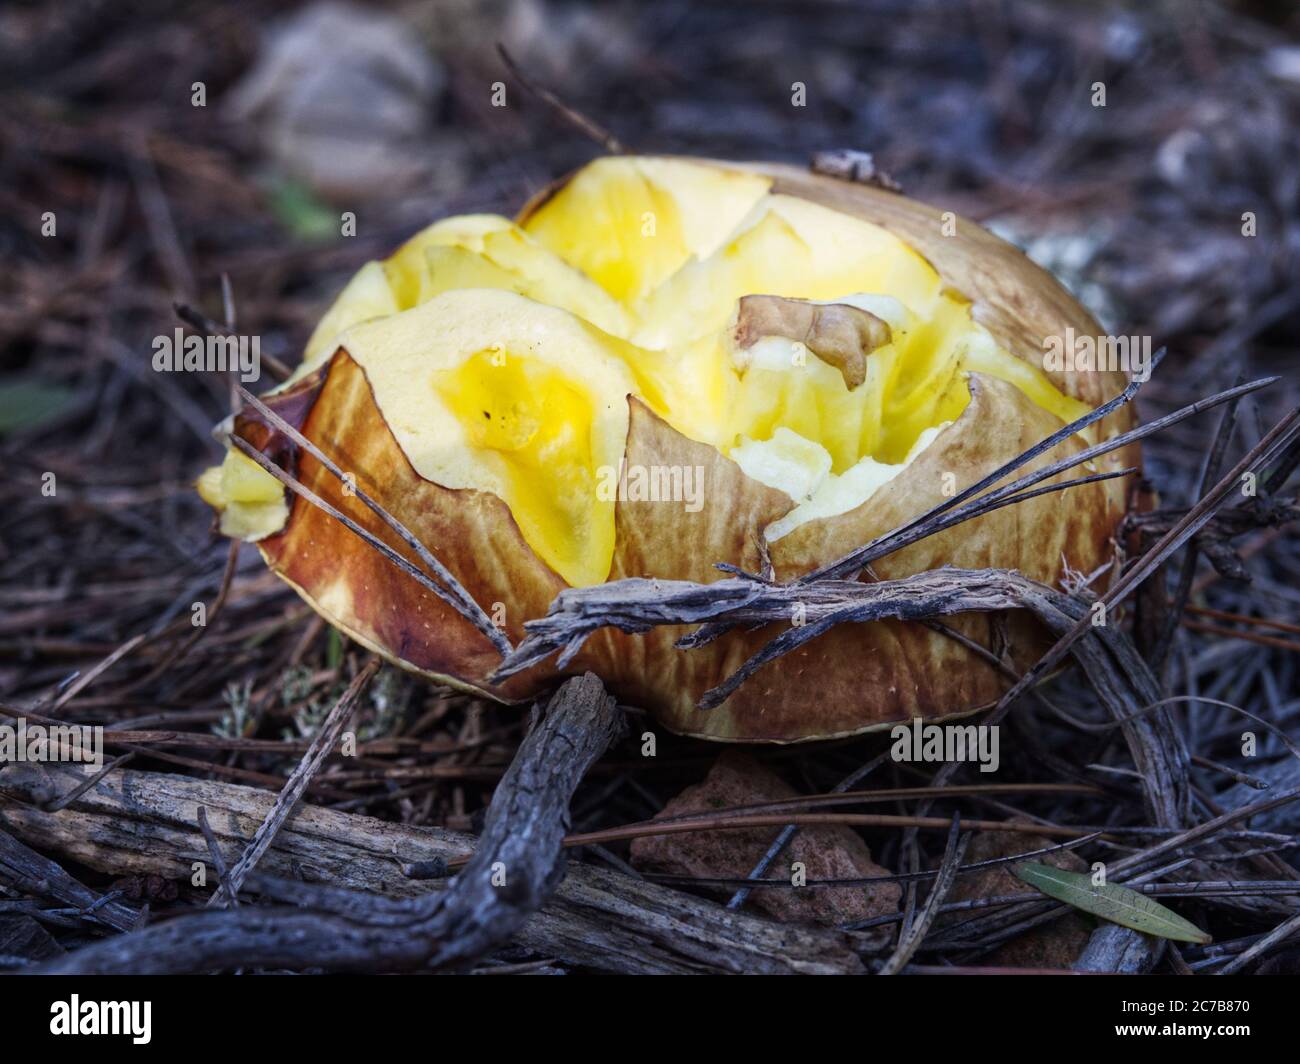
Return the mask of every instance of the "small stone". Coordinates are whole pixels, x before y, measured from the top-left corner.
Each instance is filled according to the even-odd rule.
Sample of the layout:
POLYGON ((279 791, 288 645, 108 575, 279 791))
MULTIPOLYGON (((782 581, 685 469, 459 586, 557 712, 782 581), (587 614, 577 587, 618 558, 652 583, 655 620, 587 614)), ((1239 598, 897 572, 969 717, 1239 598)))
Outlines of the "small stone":
POLYGON ((235 86, 223 105, 232 120, 249 123, 257 132, 263 150, 281 172, 303 182, 325 197, 345 199, 408 183, 429 169, 433 149, 427 135, 435 106, 444 89, 446 73, 407 23, 395 16, 335 0, 325 0, 294 13, 268 31, 257 61, 235 86))
MULTIPOLYGON (((781 829, 764 827, 738 830, 706 831, 637 838, 631 844, 631 862, 635 868, 697 877, 742 878, 749 875, 781 829)), ((901 895, 900 885, 891 882, 859 887, 833 888, 758 888, 749 895, 749 904, 784 922, 809 922, 830 925, 863 920, 897 911, 901 895)), ((703 783, 689 787, 669 802, 656 819, 797 797, 797 792, 751 756, 738 751, 728 751, 720 756, 703 783)), ((808 880, 886 876, 891 873, 873 862, 868 847, 853 830, 836 824, 801 828, 763 877, 789 879, 793 862, 803 862, 808 880)))

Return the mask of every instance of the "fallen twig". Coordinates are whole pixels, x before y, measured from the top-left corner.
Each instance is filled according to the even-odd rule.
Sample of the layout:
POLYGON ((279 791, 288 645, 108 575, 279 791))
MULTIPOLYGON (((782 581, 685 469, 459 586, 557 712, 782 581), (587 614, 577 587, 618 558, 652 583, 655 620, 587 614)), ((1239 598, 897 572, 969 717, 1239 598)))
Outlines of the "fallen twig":
POLYGON ((85 912, 92 912, 93 919, 107 928, 119 931, 130 931, 139 919, 137 912, 115 901, 105 901, 104 897, 74 879, 55 862, 33 851, 4 831, 0 829, 0 881, 21 892, 49 897, 85 912))
POLYGON ((568 681, 552 699, 545 720, 525 740, 495 794, 475 856, 446 891, 405 902, 299 886, 297 899, 315 910, 250 907, 189 915, 90 946, 45 967, 46 972, 67 974, 151 973, 175 974, 245 967, 308 967, 332 970, 403 970, 459 964, 480 957, 512 936, 552 893, 563 873, 562 842, 572 790, 623 727, 614 702, 591 674, 568 681))
POLYGON ((332 752, 351 714, 357 700, 379 668, 380 660, 372 658, 356 676, 322 723, 310 747, 286 782, 271 812, 258 828, 253 839, 209 902, 209 906, 217 905, 224 898, 233 904, 245 878, 270 845, 278 831, 295 808, 326 757, 332 752))
POLYGON ((598 144, 609 154, 622 154, 625 149, 618 139, 601 125, 562 101, 555 93, 537 85, 524 75, 521 69, 502 44, 497 43, 497 51, 510 73, 526 90, 535 95, 562 119, 598 144))
MULTIPOLYGON (((629 974, 862 972, 855 950, 868 940, 817 928, 783 925, 742 912, 730 912, 711 901, 590 865, 572 863, 553 897, 517 931, 514 941, 533 952, 585 969, 629 974)), ((69 791, 88 775, 88 768, 69 764, 49 766, 48 774, 31 765, 13 765, 3 776, 4 787, 19 804, 2 806, 15 833, 69 859, 107 872, 189 877, 191 861, 207 859, 207 846, 196 825, 198 807, 205 807, 224 850, 232 851, 248 844, 242 824, 264 821, 275 804, 274 793, 229 783, 144 771, 121 771, 56 815, 43 813, 32 800, 47 798, 50 786, 69 791)), ((407 826, 314 805, 301 805, 282 828, 250 878, 258 888, 272 877, 307 877, 306 891, 328 882, 346 894, 362 891, 396 900, 424 898, 445 888, 446 880, 415 879, 402 874, 401 865, 457 859, 474 851, 474 837, 437 828, 407 826)))
POLYGON ((923 908, 914 921, 906 925, 896 949, 879 970, 879 974, 886 975, 898 974, 908 964, 927 934, 939 910, 945 896, 955 880, 956 874, 971 838, 969 834, 962 836, 960 814, 953 818, 945 851, 938 874, 923 908))

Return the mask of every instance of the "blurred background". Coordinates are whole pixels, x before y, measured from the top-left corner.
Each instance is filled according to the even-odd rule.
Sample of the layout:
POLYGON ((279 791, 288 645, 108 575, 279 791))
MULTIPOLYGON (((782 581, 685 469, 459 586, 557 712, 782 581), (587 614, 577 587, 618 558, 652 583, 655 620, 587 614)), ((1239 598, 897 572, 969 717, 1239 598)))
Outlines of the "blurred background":
POLYGON ((220 275, 230 276, 241 330, 261 334, 264 349, 292 364, 313 321, 353 269, 448 212, 515 209, 533 190, 600 151, 512 77, 497 50, 504 46, 529 77, 636 149, 805 162, 819 149, 867 149, 911 194, 964 212, 1021 244, 1068 283, 1112 329, 1145 334, 1174 351, 1169 370, 1219 378, 1230 353, 1282 358, 1297 321, 1300 161, 1300 15, 1292 2, 1021 3, 1014 0, 592 4, 529 0, 446 0, 406 3, 207 3, 73 2, 7 3, 0 15, 0 250, 0 336, 6 374, 20 374, 19 418, 92 407, 99 418, 77 463, 156 438, 146 453, 188 470, 196 443, 225 401, 221 383, 142 381, 137 372, 149 339, 174 325, 174 300, 221 317, 220 275), (343 210, 356 213, 356 236, 340 236, 343 210), (1242 239, 1244 213, 1255 217, 1256 237, 1242 239), (149 393, 170 411, 159 419, 149 393))
MULTIPOLYGON (((636 150, 806 162, 819 149, 864 149, 912 195, 972 216, 1017 242, 1063 279, 1114 332, 1148 335, 1171 354, 1141 399, 1148 418, 1232 383, 1239 373, 1281 372, 1285 379, 1243 410, 1231 456, 1250 446, 1300 392, 1295 360, 1300 310, 1300 19, 1295 3, 896 0, 639 4, 509 0, 378 3, 10 2, 0 10, 0 696, 34 700, 143 631, 150 638, 67 711, 78 720, 185 727, 225 736, 305 736, 346 676, 349 649, 245 550, 234 559, 219 616, 200 643, 188 643, 190 603, 219 596, 229 554, 190 483, 220 452, 209 431, 230 409, 230 383, 215 375, 152 373, 150 341, 178 326, 175 304, 190 307, 189 320, 225 319, 224 276, 239 331, 261 336, 263 352, 292 367, 313 323, 353 270, 440 216, 474 210, 512 211, 543 184, 602 151, 510 74, 500 44, 525 74, 636 150), (342 213, 355 214, 355 236, 341 236, 342 213), (57 494, 41 493, 45 473, 56 474, 57 494)), ((369 812, 465 827, 509 756, 521 719, 446 691, 413 692, 396 679, 367 705, 369 735, 430 736, 445 749, 437 776, 399 786, 381 756, 331 778, 369 812)), ((1185 631, 1188 682, 1233 698, 1256 695, 1294 721, 1295 649, 1233 636, 1185 631)), ((1294 623, 1300 614, 1296 536, 1283 525, 1249 551, 1250 598, 1204 570, 1196 601, 1294 623)), ((1194 495, 1214 421, 1200 417, 1149 444, 1146 470, 1166 503, 1185 506, 1194 495)), ((149 752, 151 757, 264 784, 294 764, 286 752, 149 752)), ((601 806, 610 818, 649 815, 677 784, 648 775, 601 806)), ((810 767, 812 786, 840 778, 810 767)))

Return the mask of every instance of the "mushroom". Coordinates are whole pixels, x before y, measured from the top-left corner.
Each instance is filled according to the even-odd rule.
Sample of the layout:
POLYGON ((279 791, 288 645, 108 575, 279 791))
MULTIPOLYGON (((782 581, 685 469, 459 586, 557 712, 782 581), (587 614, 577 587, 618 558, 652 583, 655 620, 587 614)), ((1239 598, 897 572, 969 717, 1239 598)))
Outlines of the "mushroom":
MULTIPOLYGON (((294 378, 262 399, 274 418, 249 407, 234 422, 238 448, 198 483, 228 533, 257 543, 268 565, 333 625, 402 668, 509 703, 533 699, 563 676, 592 669, 625 701, 643 705, 672 730, 716 740, 789 743, 969 713, 998 699, 1006 677, 962 642, 913 621, 838 625, 762 670, 707 714, 696 702, 783 627, 737 628, 689 652, 674 647, 681 630, 601 631, 561 668, 549 661, 494 683, 503 635, 515 644, 562 590, 631 576, 712 583, 721 563, 789 582, 916 517, 1124 389, 1124 372, 1045 365, 1044 348, 1061 335, 1098 335, 1100 327, 1049 275, 986 230, 890 191, 780 166, 617 155, 596 161, 536 196, 515 219, 478 214, 440 221, 355 276, 317 327, 294 378), (418 554, 366 501, 376 503, 452 576, 465 595, 437 594, 390 558, 418 554), (638 470, 667 489, 648 494, 600 490, 638 470), (263 467, 275 467, 336 511, 334 515, 284 486, 263 467), (698 488, 698 498, 675 498, 675 483, 698 488), (795 344, 816 357, 790 359, 795 344)), ((877 578, 898 578, 947 565, 1014 569, 1046 583, 1103 565, 1126 507, 1129 477, 1090 482, 1000 509, 901 549, 873 565, 877 578)), ((1132 407, 1124 406, 1030 462, 1035 469, 1132 427, 1132 407)), ((1045 644, 1030 619, 1011 617, 1009 664, 1028 667, 1045 644)), ((968 613, 947 622, 969 640, 994 644, 995 620, 968 613)), ((1137 465, 1131 445, 1098 459, 1092 473, 1137 465)))

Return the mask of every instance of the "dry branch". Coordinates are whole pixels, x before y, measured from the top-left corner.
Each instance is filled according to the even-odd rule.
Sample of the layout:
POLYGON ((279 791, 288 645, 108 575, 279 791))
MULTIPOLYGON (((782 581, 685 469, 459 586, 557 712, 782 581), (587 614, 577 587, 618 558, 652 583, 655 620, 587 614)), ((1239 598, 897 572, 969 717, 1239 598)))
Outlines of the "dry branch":
POLYGON ((228 904, 235 905, 239 891, 248 874, 263 855, 304 794, 308 785, 338 741, 358 698, 378 669, 379 659, 373 658, 357 675, 323 721, 311 746, 285 784, 271 812, 259 827, 248 847, 242 854, 209 903, 213 905, 220 903, 223 896, 228 904))
MULTIPOLYGON (((1027 609, 1055 635, 1062 635, 1089 618, 1088 604, 1012 571, 944 568, 893 581, 870 583, 828 579, 809 584, 775 584, 740 575, 709 584, 634 578, 560 593, 546 617, 526 623, 527 637, 501 667, 501 676, 517 671, 561 648, 563 662, 594 632, 608 625, 633 633, 655 626, 707 622, 721 617, 727 624, 754 624, 788 620, 798 604, 806 623, 784 630, 723 683, 700 698, 701 709, 717 704, 760 667, 838 624, 891 618, 917 620, 956 613, 1027 609)), ((1126 636, 1116 625, 1097 625, 1069 647, 1086 677, 1121 725, 1144 783, 1148 804, 1158 823, 1181 825, 1187 805, 1187 754, 1175 735, 1164 734, 1161 715, 1139 712, 1159 698, 1156 682, 1126 636)))
POLYGON ((568 681, 551 700, 544 720, 525 739, 496 792, 475 854, 446 891, 400 903, 345 891, 299 888, 297 899, 312 906, 312 910, 250 907, 188 915, 83 949, 46 969, 61 974, 159 973, 174 974, 244 967, 285 967, 336 970, 408 970, 459 965, 485 955, 511 937, 548 898, 563 875, 562 841, 568 827, 568 804, 579 781, 623 729, 621 715, 597 678, 590 674, 568 681))
MULTIPOLYGON (((33 851, 0 829, 0 883, 22 892, 50 898, 82 910, 88 918, 106 927, 120 931, 130 930, 138 921, 138 912, 115 901, 109 900, 77 881, 53 861, 33 851)), ((0 813, 0 828, 10 828, 0 813)))
MULTIPOLYGON (((867 941, 826 930, 781 925, 673 890, 589 865, 571 865, 551 900, 515 934, 512 943, 576 967, 626 974, 751 973, 851 973, 863 970, 853 946, 867 941)), ((73 789, 92 772, 86 767, 14 765, 0 774, 0 791, 26 804, 0 805, 14 833, 64 857, 110 874, 151 873, 189 881, 192 861, 209 861, 208 847, 197 826, 197 808, 204 807, 221 848, 228 853, 241 851, 275 805, 275 794, 243 786, 160 773, 118 771, 63 811, 47 814, 36 805, 73 789)), ((474 850, 474 837, 437 828, 412 827, 310 805, 300 806, 279 831, 252 880, 260 886, 266 876, 302 879, 308 892, 326 883, 343 891, 362 891, 398 901, 435 897, 445 892, 446 881, 407 878, 402 865, 457 860, 474 850)))
POLYGON ((600 124, 563 101, 557 94, 539 85, 525 75, 517 63, 502 44, 497 43, 497 52, 510 73, 528 91, 536 96, 559 117, 599 145, 609 154, 622 154, 625 148, 615 135, 600 124))

